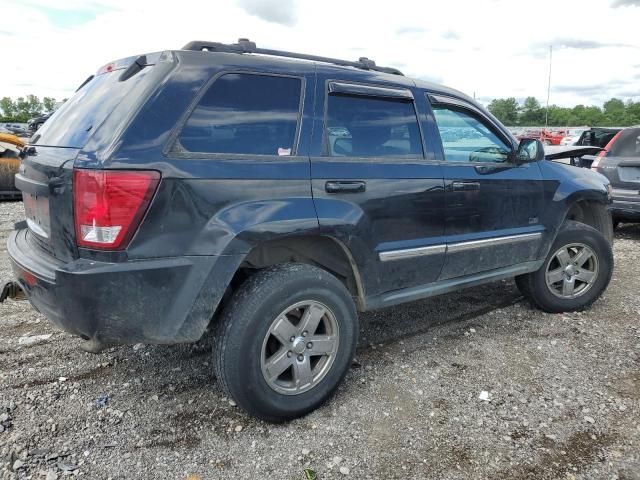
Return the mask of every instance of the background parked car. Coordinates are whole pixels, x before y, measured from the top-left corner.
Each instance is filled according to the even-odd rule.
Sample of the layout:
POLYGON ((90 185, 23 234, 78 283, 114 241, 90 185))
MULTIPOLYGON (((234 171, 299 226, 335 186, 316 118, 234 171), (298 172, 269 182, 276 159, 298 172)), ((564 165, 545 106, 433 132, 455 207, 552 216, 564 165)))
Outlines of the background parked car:
POLYGON ((519 141, 523 138, 532 138, 540 140, 543 144, 548 145, 560 145, 560 144, 566 133, 564 130, 552 130, 541 128, 531 128, 527 129, 523 129, 521 134, 515 136, 519 141))
POLYGON ((605 148, 595 159, 590 168, 604 175, 609 179, 613 188, 612 192, 613 202, 611 209, 614 225, 622 221, 640 222, 640 126, 620 130, 608 143, 605 148))
POLYGON ((27 136, 31 133, 24 127, 24 124, 5 124, 3 128, 0 131, 1 132, 5 132, 20 136, 27 136))
POLYGON ((565 136, 561 139, 560 145, 567 146, 572 145, 576 145, 580 139, 583 133, 590 129, 587 127, 583 127, 581 128, 572 128, 567 131, 565 136))
MULTIPOLYGON (((577 146, 593 146, 605 149, 609 143, 623 128, 611 128, 595 127, 584 131, 576 143, 577 146)), ((590 168, 597 157, 593 155, 584 155, 580 160, 579 166, 586 168, 590 168)))
POLYGON ((30 131, 34 132, 38 130, 51 116, 54 112, 52 111, 44 114, 40 116, 32 118, 28 120, 28 127, 30 131))

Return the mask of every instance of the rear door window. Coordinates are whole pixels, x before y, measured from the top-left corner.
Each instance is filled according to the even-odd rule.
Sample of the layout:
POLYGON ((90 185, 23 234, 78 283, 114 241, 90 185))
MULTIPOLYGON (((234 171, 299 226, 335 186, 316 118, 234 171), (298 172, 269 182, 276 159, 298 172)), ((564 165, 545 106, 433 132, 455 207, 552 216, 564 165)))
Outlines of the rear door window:
POLYGON ((423 158, 423 153, 421 136, 413 100, 340 94, 330 94, 328 99, 326 127, 325 133, 330 156, 423 158))
POLYGON ((300 78, 242 73, 230 73, 221 76, 213 82, 187 120, 179 137, 180 146, 189 152, 227 154, 280 155, 295 155, 295 144, 301 101, 302 82, 300 78))

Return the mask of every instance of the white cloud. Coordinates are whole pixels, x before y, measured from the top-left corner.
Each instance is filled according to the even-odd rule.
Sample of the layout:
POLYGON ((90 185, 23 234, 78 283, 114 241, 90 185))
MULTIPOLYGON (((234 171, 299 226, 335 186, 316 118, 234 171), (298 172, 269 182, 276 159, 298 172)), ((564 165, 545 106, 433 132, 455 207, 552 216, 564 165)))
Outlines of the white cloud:
POLYGON ((277 1, 269 0, 238 0, 238 5, 242 7, 248 14, 256 16, 264 20, 285 25, 294 25, 296 21, 296 4, 294 0, 281 0, 277 1))
POLYGON ((483 99, 512 96, 519 98, 530 95, 545 100, 548 74, 548 44, 554 44, 551 102, 563 105, 601 103, 612 96, 623 95, 640 101, 640 81, 637 76, 640 45, 637 29, 640 13, 634 1, 614 2, 628 6, 614 9, 610 3, 596 0, 539 0, 532 9, 530 0, 506 0, 427 2, 416 0, 396 0, 391 7, 380 8, 375 2, 334 0, 218 0, 214 2, 182 0, 176 5, 147 0, 29 0, 21 5, 11 0, 0 0, 0 10, 6 20, 0 28, 0 49, 14 62, 9 68, 3 55, 4 72, 0 79, 0 97, 33 94, 61 98, 69 96, 86 77, 111 60, 146 52, 179 48, 191 40, 234 42, 240 37, 248 37, 260 46, 350 59, 365 56, 375 59, 378 64, 398 67, 410 76, 435 80, 483 99), (51 8, 59 12, 79 10, 95 12, 94 18, 62 28, 52 18, 51 8))

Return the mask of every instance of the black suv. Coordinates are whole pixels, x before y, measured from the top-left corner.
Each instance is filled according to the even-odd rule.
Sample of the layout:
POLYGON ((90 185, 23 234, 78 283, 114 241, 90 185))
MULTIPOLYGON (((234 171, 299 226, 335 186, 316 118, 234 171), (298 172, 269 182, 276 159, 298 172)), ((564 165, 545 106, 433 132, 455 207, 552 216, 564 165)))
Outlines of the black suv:
POLYGON ((40 116, 29 119, 27 124, 29 131, 34 132, 40 129, 45 122, 53 115, 53 112, 47 112, 40 116))
POLYGON ((28 144, 16 183, 23 193, 26 217, 7 242, 16 280, 34 306, 62 328, 85 339, 92 350, 114 343, 169 343, 197 341, 211 322, 215 333, 214 369, 221 387, 246 410, 266 420, 280 421, 307 413, 323 402, 337 387, 351 364, 358 337, 358 312, 398 304, 514 276, 521 291, 539 307, 551 313, 581 309, 595 301, 605 289, 612 274, 612 223, 607 207, 610 200, 607 179, 594 172, 544 160, 541 142, 525 139, 519 144, 487 110, 456 90, 407 78, 395 69, 379 67, 366 57, 354 62, 257 48, 245 39, 234 45, 194 41, 180 50, 148 54, 107 64, 57 111, 28 144))

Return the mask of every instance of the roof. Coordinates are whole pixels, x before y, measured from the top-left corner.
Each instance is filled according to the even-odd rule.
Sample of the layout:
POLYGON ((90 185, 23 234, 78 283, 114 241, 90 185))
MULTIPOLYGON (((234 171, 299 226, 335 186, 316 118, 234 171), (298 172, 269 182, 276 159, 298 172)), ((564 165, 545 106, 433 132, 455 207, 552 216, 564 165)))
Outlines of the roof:
POLYGON ((269 49, 258 48, 255 43, 245 39, 239 39, 237 44, 226 44, 217 42, 193 41, 185 45, 182 50, 206 53, 238 54, 252 58, 261 63, 260 58, 265 59, 269 64, 280 65, 285 68, 293 63, 310 63, 316 66, 318 72, 331 72, 332 70, 341 72, 348 71, 355 77, 360 78, 364 81, 375 81, 404 86, 421 88, 432 92, 461 98, 478 105, 473 99, 458 90, 434 83, 421 80, 416 80, 405 77, 397 68, 379 66, 372 60, 366 57, 361 57, 357 60, 344 60, 327 57, 269 49))

